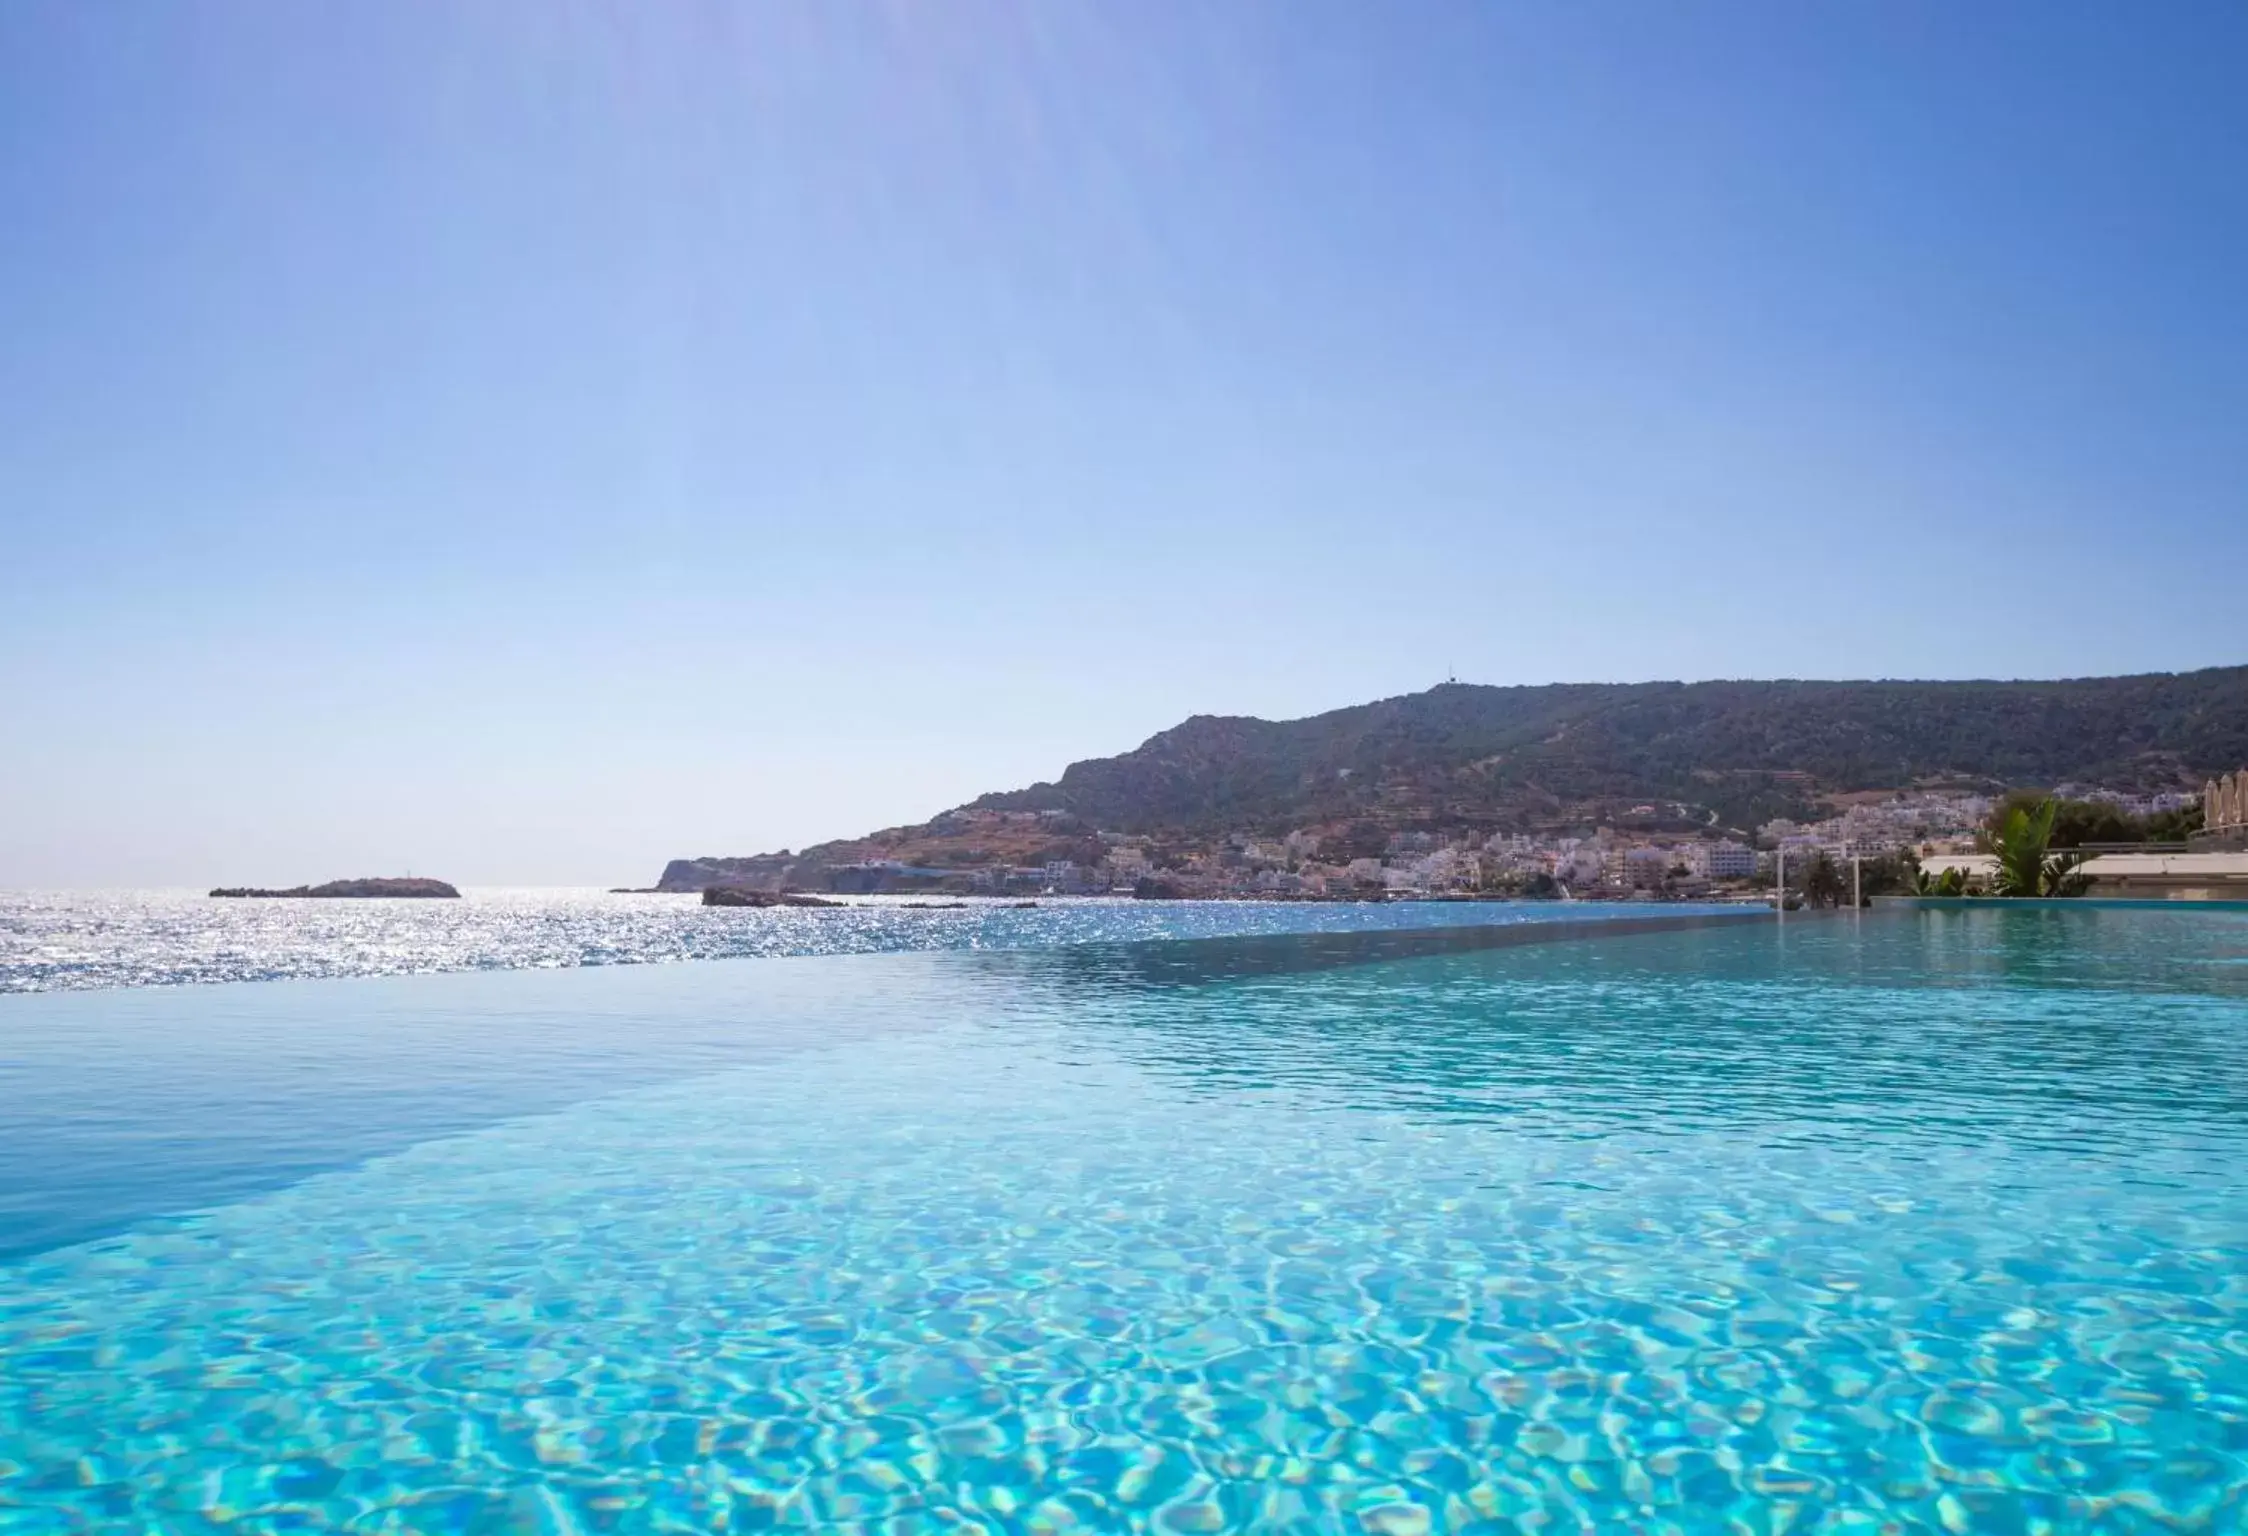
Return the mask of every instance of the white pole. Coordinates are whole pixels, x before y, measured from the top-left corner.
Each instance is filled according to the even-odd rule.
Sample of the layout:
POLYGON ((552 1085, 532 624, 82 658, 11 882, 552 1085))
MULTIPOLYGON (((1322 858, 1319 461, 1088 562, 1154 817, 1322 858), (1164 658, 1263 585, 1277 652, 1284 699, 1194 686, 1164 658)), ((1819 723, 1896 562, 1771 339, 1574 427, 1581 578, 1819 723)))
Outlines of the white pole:
POLYGON ((1862 908, 1861 879, 1861 857, 1854 855, 1852 859, 1853 875, 1852 889, 1854 910, 1862 908))
POLYGON ((1785 856, 1784 847, 1775 849, 1776 895, 1776 913, 1784 919, 1786 890, 1785 885, 1785 856))

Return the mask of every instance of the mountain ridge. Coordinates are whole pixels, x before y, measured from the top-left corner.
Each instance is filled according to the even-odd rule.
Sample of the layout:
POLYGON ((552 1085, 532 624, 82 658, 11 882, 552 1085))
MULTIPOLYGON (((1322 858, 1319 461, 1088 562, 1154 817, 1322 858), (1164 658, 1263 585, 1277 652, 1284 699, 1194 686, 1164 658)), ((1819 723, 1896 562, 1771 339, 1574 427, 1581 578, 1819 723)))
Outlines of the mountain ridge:
POLYGON ((1371 824, 1392 830, 1443 827, 1533 830, 1614 822, 1713 831, 1748 829, 1774 816, 1807 814, 1828 796, 1931 786, 1984 790, 2077 783, 2138 792, 2189 790, 2248 761, 2248 665, 2181 672, 2046 680, 1729 680, 1503 686, 1453 683, 1284 721, 1196 714, 1123 753, 1071 763, 1057 779, 984 795, 923 824, 752 859, 675 861, 666 881, 694 880, 732 865, 755 877, 881 858, 943 866, 973 859, 1072 857, 1099 833, 1196 838, 1237 831, 1273 835, 1297 826, 1371 824), (1051 823, 1002 837, 994 817, 1051 823))
POLYGON ((1562 802, 1655 797, 1707 801, 1712 781, 1730 775, 1809 782, 1782 797, 1903 787, 1936 779, 1997 785, 2095 780, 2122 788, 2186 788, 2248 753, 2248 667, 2046 681, 1768 680, 1495 686, 1456 683, 1279 723, 1241 716, 1194 716, 1126 753, 1071 764, 1057 780, 979 797, 973 809, 1063 809, 1124 832, 1209 824, 1226 816, 1327 818, 1372 811, 1413 783, 1464 811, 1467 802, 1549 795, 1562 802), (1431 784, 1468 769, 1480 783, 1431 784))

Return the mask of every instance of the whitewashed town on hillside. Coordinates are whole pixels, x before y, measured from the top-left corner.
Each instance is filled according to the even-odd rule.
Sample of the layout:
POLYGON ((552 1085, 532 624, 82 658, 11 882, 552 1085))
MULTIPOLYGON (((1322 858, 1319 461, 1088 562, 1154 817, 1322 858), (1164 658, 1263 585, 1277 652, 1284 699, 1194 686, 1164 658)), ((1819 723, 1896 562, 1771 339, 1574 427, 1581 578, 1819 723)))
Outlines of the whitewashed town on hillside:
MULTIPOLYGON (((1868 797, 1819 822, 1773 820, 1758 828, 1754 839, 1640 833, 1607 826, 1571 835, 1419 831, 1390 832, 1378 848, 1366 848, 1363 834, 1304 828, 1279 837, 1237 833, 1182 846, 1175 840, 1099 832, 1099 860, 1053 859, 1040 864, 938 869, 892 859, 872 859, 833 872, 844 886, 857 871, 870 887, 895 886, 916 876, 945 878, 982 894, 1145 894, 1152 888, 1185 897, 1430 898, 1508 893, 1563 894, 1592 899, 1696 899, 1769 884, 1779 861, 1800 869, 1822 855, 1837 863, 1970 852, 1995 800, 1976 794, 1921 792, 1868 797)), ((2130 816, 2154 815, 2197 803, 2190 793, 2132 796, 2071 784, 2058 792, 2073 799, 2108 801, 2130 816)), ((1045 813, 962 811, 950 817, 1031 818, 1045 813)), ((1666 808, 1637 807, 1651 819, 1666 808)))

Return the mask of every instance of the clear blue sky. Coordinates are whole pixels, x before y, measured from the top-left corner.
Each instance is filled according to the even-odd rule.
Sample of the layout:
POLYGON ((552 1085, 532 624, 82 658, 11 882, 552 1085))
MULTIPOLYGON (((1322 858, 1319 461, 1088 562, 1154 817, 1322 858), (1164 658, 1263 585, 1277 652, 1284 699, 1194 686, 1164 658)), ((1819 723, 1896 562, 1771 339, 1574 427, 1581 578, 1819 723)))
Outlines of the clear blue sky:
POLYGON ((0 886, 295 880, 412 869, 472 882, 645 881, 672 854, 748 852, 893 824, 1129 746, 1192 712, 1297 715, 1435 683, 1770 675, 2041 676, 2248 661, 2248 8, 2236 3, 1466 4, 335 4, 11 0, 0 28, 0 886))

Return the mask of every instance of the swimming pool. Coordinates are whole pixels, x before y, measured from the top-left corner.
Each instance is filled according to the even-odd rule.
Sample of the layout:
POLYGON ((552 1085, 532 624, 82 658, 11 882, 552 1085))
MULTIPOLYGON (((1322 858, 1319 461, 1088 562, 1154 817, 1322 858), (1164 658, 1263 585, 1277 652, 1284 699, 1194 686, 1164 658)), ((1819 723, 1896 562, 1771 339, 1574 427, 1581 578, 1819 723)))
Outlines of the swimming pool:
POLYGON ((39 1246, 0 1271, 0 1531, 1374 1530, 2225 1530, 2248 1504, 2248 917, 2107 911, 1872 914, 1486 948, 1261 938, 9 998, 15 1174, 89 1136, 67 1107, 108 1079, 148 1131, 156 1191, 87 1190, 106 1235, 39 1246))

